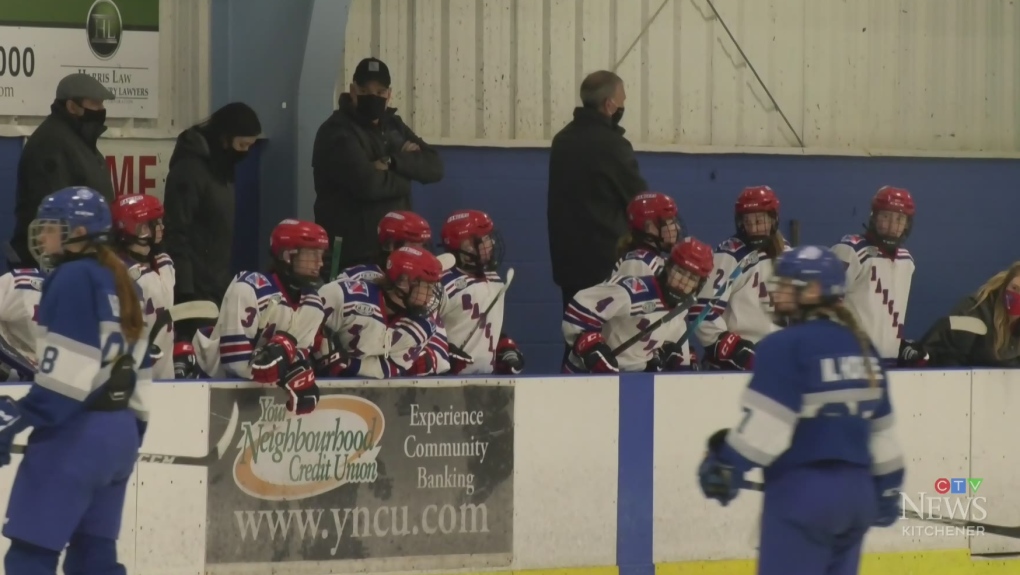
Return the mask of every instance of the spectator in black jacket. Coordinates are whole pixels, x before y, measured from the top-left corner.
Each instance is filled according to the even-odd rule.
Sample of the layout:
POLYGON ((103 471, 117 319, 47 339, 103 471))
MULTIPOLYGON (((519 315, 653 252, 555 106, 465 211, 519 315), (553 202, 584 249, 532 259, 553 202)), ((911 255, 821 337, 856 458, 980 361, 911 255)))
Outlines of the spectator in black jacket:
POLYGON ((262 131, 256 112, 245 103, 229 103, 214 112, 209 119, 182 132, 179 136, 170 160, 165 190, 164 246, 173 260, 176 272, 175 303, 197 300, 220 302, 232 278, 231 263, 235 209, 234 181, 236 164, 244 158, 262 131))
POLYGON ((613 72, 597 71, 586 77, 579 88, 582 105, 574 110, 574 119, 554 137, 551 146, 549 170, 547 221, 554 283, 561 287, 564 310, 578 291, 606 280, 613 270, 617 257, 617 242, 628 230, 626 216, 627 205, 639 193, 647 190, 647 184, 640 174, 633 149, 619 124, 623 115, 626 97, 623 81, 613 72))
POLYGON ((9 254, 8 267, 38 267, 28 248, 27 239, 28 228, 43 198, 56 191, 70 186, 85 186, 97 191, 111 204, 114 196, 113 182, 103 154, 97 148, 97 140, 106 130, 105 123, 106 117, 105 102, 114 99, 114 94, 96 79, 86 74, 76 73, 64 77, 58 84, 50 115, 38 126, 26 142, 18 167, 16 198, 16 221, 11 243, 13 254, 9 254))
POLYGON ((928 353, 927 365, 931 367, 967 367, 990 368, 1020 367, 1020 262, 1016 262, 1008 269, 993 276, 975 293, 956 305, 947 317, 938 320, 920 342, 920 354, 928 353))
POLYGON ((443 163, 438 153, 415 134, 387 104, 391 95, 389 70, 383 62, 374 58, 366 58, 357 65, 349 91, 339 97, 339 107, 320 127, 316 135, 313 151, 313 173, 316 196, 314 207, 315 221, 325 229, 331 238, 342 237, 341 268, 376 261, 380 250, 376 228, 383 216, 392 211, 411 210, 411 181, 427 184, 440 181, 443 176, 443 163))

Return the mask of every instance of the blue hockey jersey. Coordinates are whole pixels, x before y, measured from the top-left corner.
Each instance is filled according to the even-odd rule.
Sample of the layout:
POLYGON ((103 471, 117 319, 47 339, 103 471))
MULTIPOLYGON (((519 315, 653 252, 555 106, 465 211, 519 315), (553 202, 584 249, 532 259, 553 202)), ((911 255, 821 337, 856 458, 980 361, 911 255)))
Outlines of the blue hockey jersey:
POLYGON ((894 417, 888 391, 887 378, 874 351, 865 358, 855 337, 846 326, 829 319, 815 319, 768 335, 757 344, 755 370, 741 401, 742 416, 738 425, 730 430, 720 458, 743 473, 754 467, 764 467, 766 484, 787 470, 820 462, 837 461, 869 467, 874 475, 902 474, 904 466, 902 453, 894 435, 894 417), (865 362, 870 363, 877 382, 875 387, 870 384, 865 362))

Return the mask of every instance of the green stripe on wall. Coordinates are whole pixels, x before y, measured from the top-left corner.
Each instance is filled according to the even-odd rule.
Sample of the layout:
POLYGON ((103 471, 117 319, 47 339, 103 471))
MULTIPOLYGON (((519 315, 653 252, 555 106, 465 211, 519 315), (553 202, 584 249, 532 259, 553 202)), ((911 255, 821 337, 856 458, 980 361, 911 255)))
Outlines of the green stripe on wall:
MULTIPOLYGON (((96 0, 0 0, 0 26, 48 27, 61 28, 77 28, 84 29, 88 12, 96 0)), ((119 10, 125 30, 144 30, 157 31, 159 24, 159 0, 111 0, 119 10)))

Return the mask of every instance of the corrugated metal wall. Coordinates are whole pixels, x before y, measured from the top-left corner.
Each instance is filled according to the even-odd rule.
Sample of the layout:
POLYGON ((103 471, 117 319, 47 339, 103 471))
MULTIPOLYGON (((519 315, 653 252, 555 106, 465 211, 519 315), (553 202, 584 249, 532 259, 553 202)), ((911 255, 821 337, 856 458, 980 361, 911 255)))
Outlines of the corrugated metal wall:
MULTIPOLYGON (((182 127, 192 124, 209 114, 209 64, 210 0, 160 0, 160 58, 159 97, 160 117, 156 120, 109 120, 108 125, 112 128, 106 137, 128 136, 145 137, 176 136, 182 127)), ((17 126, 28 127, 22 131, 27 134, 43 117, 20 117, 0 116, 0 133, 17 132, 17 126)))
POLYGON ((588 72, 616 65, 628 88, 627 111, 623 122, 634 144, 649 150, 659 146, 768 147, 925 151, 1020 151, 1020 2, 960 0, 354 0, 347 30, 346 56, 339 72, 338 89, 345 90, 357 61, 370 54, 384 59, 395 77, 394 101, 403 117, 425 138, 491 142, 548 140, 570 117, 581 78, 588 72), (762 83, 779 106, 774 106, 762 83))

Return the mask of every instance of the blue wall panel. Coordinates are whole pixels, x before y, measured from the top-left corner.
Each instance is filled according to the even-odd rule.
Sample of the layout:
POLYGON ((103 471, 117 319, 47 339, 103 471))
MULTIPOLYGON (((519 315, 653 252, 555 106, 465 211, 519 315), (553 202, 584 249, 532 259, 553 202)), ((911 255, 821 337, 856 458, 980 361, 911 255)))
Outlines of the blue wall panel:
MULTIPOLYGON (((907 244, 917 264, 907 316, 907 336, 918 338, 937 317, 994 273, 1020 257, 1016 248, 1020 234, 1014 222, 1020 203, 1015 187, 1020 178, 1020 162, 1011 160, 814 157, 759 155, 638 154, 641 170, 652 188, 674 196, 692 233, 713 245, 733 233, 733 202, 743 185, 770 184, 780 197, 783 232, 792 218, 801 222, 801 243, 834 244, 843 234, 859 232, 867 219, 869 199, 881 185, 891 184, 910 188, 919 206, 913 234, 907 244)), ((530 370, 558 371, 562 350, 559 332, 560 305, 558 288, 551 281, 545 214, 548 150, 541 149, 442 148, 447 177, 438 184, 415 188, 415 207, 438 230, 446 214, 457 208, 472 207, 490 212, 508 242, 507 259, 518 275, 507 296, 506 330, 523 345, 530 370)))

